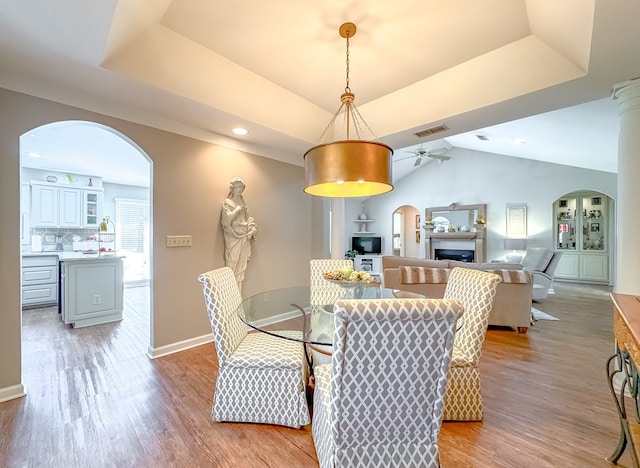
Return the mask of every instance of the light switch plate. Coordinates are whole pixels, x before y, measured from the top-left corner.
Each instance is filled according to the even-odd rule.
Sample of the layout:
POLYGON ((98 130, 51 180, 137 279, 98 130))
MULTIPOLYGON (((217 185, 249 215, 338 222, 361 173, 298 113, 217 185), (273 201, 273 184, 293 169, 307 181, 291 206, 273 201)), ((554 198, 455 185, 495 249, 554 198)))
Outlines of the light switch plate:
POLYGON ((166 235, 166 247, 192 247, 192 235, 166 235))

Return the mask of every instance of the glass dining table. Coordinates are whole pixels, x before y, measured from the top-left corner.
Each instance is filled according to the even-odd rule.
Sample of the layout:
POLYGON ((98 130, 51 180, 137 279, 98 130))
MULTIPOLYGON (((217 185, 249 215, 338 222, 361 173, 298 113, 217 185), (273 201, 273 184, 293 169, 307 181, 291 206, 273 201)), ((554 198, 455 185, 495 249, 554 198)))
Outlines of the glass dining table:
POLYGON ((313 350, 321 354, 330 355, 334 326, 333 306, 336 301, 344 298, 365 299, 388 298, 422 298, 422 295, 383 287, 377 281, 352 288, 337 288, 328 294, 312 295, 310 286, 291 287, 271 290, 254 295, 243 300, 236 310, 237 314, 244 323, 255 330, 285 339, 303 342, 313 350))

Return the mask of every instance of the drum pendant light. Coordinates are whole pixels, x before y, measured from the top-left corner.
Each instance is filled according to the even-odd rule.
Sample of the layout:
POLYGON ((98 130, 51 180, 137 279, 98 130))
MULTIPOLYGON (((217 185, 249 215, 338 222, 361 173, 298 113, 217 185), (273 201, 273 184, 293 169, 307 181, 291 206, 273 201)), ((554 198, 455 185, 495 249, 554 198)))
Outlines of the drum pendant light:
POLYGON ((304 192, 313 196, 328 197, 366 197, 381 194, 394 190, 391 180, 393 150, 382 142, 360 139, 360 129, 366 127, 373 136, 373 133, 359 113, 354 103, 355 97, 349 86, 349 39, 355 35, 356 27, 354 23, 343 23, 340 28, 340 36, 346 39, 346 84, 345 91, 341 96, 341 105, 320 137, 320 143, 307 151, 304 155, 305 179, 304 192), (323 143, 325 136, 335 129, 335 123, 339 116, 344 116, 346 138, 328 143, 323 143), (351 126, 355 131, 358 139, 350 139, 351 126))

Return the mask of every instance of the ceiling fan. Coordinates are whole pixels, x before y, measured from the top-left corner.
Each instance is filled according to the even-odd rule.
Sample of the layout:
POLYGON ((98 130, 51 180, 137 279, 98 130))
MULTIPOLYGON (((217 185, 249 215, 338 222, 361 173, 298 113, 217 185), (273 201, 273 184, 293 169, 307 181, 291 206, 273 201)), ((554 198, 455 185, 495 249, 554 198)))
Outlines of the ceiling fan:
POLYGON ((421 147, 415 151, 408 151, 407 153, 415 155, 411 157, 416 157, 416 161, 414 163, 414 168, 421 164, 424 157, 431 158, 438 161, 440 163, 447 160, 451 159, 451 156, 444 154, 449 148, 444 147, 431 150, 426 150, 421 147))

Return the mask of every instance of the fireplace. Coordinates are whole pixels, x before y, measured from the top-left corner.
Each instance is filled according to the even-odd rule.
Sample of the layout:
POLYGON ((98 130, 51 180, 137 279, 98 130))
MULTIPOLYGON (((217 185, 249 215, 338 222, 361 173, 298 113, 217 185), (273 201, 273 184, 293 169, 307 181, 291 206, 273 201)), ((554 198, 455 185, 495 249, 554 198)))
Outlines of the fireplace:
POLYGON ((434 249, 435 260, 455 260, 463 262, 474 262, 474 250, 458 249, 434 249))
POLYGON ((423 227, 424 229, 425 259, 453 259, 468 262, 482 263, 487 262, 486 227, 487 204, 469 205, 460 205, 454 203, 446 207, 426 208, 426 222, 423 227), (443 223, 442 218, 449 221, 449 229, 442 224, 436 226, 437 222, 443 223))

